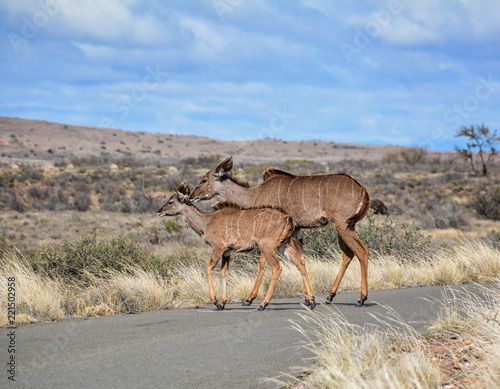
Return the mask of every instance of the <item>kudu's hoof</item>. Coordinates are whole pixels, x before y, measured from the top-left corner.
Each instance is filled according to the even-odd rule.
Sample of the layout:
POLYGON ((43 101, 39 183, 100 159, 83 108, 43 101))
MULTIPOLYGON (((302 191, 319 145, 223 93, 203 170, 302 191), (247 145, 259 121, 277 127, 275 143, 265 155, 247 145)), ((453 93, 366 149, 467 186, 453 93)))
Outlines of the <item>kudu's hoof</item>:
POLYGON ((333 293, 329 294, 326 298, 326 304, 328 304, 332 303, 333 298, 335 297, 336 293, 333 293))
POLYGON ((268 304, 264 305, 260 305, 258 309, 258 311, 262 311, 265 310, 265 309, 267 305, 268 304))
POLYGON ((247 299, 242 302, 242 306, 250 306, 252 304, 253 300, 252 298, 252 300, 248 299, 247 299))
POLYGON ((305 301, 304 305, 310 307, 311 311, 312 310, 315 308, 316 304, 314 298, 312 299, 306 298, 305 301))
POLYGON ((365 301, 367 300, 367 296, 364 296, 358 300, 356 304, 357 307, 359 307, 363 306, 365 301))
POLYGON ((226 304, 221 304, 218 300, 215 304, 217 308, 217 310, 223 310, 225 305, 226 304))

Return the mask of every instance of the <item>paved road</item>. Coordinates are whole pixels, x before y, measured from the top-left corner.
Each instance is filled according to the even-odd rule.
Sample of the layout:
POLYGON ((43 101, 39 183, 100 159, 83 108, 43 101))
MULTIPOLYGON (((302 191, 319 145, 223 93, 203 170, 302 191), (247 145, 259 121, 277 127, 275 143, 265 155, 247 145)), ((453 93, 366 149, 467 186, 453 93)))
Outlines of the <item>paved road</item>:
MULTIPOLYGON (((304 346, 304 339, 292 326, 290 320, 301 322, 298 312, 310 314, 308 310, 300 305, 301 299, 274 299, 264 312, 255 311, 258 306, 244 307, 236 303, 229 304, 223 312, 217 311, 211 306, 194 309, 178 309, 133 315, 121 315, 26 325, 16 329, 16 383, 8 381, 6 372, 8 329, 0 328, 0 388, 9 388, 233 388, 273 388, 278 384, 265 380, 311 364, 311 354, 304 346)), ((337 295, 335 305, 350 322, 361 325, 373 321, 369 313, 384 313, 387 309, 374 303, 379 302, 391 307, 407 322, 424 333, 428 322, 436 317, 443 299, 443 286, 381 291, 371 291, 366 305, 360 309, 353 306, 359 294, 349 293, 337 295)), ((326 313, 330 306, 319 304, 315 311, 326 313)))

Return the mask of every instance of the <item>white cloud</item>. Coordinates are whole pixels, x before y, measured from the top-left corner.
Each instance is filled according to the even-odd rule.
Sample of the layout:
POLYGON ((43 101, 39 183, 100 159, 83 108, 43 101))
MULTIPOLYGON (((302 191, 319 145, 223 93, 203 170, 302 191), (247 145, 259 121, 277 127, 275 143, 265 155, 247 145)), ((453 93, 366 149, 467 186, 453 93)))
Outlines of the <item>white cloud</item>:
POLYGON ((491 40, 493 36, 500 34, 500 25, 498 21, 500 17, 500 3, 492 1, 478 1, 456 0, 451 2, 423 0, 418 2, 402 3, 401 12, 393 17, 387 27, 381 30, 380 37, 389 43, 397 45, 407 45, 411 46, 431 44, 435 46, 444 44, 461 42, 466 43, 483 39, 491 40))
POLYGON ((86 41, 91 40, 110 45, 121 44, 150 46, 173 41, 173 33, 168 31, 168 25, 163 23, 152 13, 140 12, 134 12, 134 5, 139 2, 112 0, 101 1, 95 0, 81 0, 77 1, 69 1, 60 6, 60 13, 49 28, 56 33, 64 35, 74 40, 86 41))
POLYGON ((195 38, 195 48, 201 56, 212 56, 217 53, 218 53, 229 43, 230 39, 216 31, 215 28, 200 20, 188 17, 182 17, 179 21, 180 26, 191 31, 195 38))

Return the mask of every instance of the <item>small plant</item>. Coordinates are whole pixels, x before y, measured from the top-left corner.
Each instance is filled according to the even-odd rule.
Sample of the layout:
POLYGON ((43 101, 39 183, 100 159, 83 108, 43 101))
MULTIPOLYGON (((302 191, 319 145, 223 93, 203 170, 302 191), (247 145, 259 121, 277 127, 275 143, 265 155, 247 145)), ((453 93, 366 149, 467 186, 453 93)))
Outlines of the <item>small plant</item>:
POLYGON ((500 220, 500 188, 491 188, 485 191, 479 192, 469 203, 471 207, 478 215, 487 219, 496 220, 500 220))
POLYGON ((169 234, 169 235, 174 236, 179 236, 182 231, 182 226, 180 225, 178 217, 172 217, 168 218, 164 218, 163 220, 165 228, 169 234))

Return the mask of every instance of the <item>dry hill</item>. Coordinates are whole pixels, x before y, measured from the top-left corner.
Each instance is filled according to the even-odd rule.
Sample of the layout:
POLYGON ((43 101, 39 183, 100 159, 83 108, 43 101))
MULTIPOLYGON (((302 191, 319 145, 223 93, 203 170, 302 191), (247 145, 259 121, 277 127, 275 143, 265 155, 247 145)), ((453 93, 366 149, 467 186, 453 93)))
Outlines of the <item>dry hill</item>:
POLYGON ((216 154, 237 156, 238 160, 252 163, 275 162, 292 159, 305 159, 318 162, 331 162, 349 159, 375 161, 379 159, 388 152, 403 149, 396 146, 384 146, 349 144, 320 141, 285 141, 277 139, 266 139, 247 141, 226 141, 191 135, 181 135, 127 131, 115 129, 75 126, 44 121, 13 118, 0 116, 0 162, 26 162, 35 164, 94 155, 105 155, 115 158, 127 156, 153 161, 172 163, 188 157, 196 157, 216 154))

